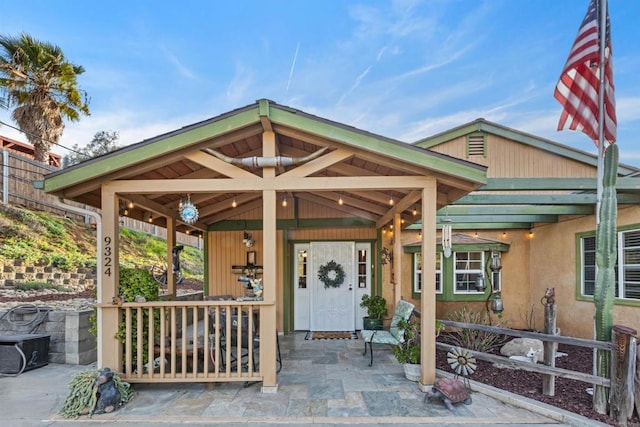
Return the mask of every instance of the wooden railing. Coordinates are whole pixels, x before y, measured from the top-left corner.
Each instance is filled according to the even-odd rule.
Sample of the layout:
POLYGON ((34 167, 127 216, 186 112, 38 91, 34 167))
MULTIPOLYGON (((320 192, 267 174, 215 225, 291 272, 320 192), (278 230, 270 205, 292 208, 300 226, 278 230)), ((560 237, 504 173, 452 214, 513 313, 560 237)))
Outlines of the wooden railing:
POLYGON ((121 305, 122 319, 120 333, 123 344, 123 380, 130 382, 247 382, 260 381, 265 377, 259 362, 260 354, 264 349, 259 346, 259 326, 264 308, 273 304, 260 301, 239 302, 235 301, 163 301, 159 302, 127 303, 121 305))
MULTIPOLYGON (((558 377, 568 378, 596 385, 601 385, 606 387, 610 387, 611 383, 610 379, 575 371, 555 367, 542 364, 535 364, 516 360, 505 357, 482 352, 473 351, 468 349, 475 358, 498 364, 505 367, 530 371, 558 377)), ((612 343, 570 337, 557 335, 552 335, 535 332, 523 331, 505 328, 483 325, 464 323, 445 320, 439 320, 447 327, 463 328, 516 337, 537 339, 545 343, 560 343, 577 346, 602 349, 611 351, 613 347, 612 343)), ((436 349, 447 351, 452 347, 450 344, 436 343, 436 349)))

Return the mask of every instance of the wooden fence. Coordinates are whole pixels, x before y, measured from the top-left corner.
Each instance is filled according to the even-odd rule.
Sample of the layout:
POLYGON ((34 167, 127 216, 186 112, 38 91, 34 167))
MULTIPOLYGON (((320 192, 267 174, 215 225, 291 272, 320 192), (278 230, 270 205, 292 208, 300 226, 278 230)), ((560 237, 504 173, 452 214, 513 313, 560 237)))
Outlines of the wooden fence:
MULTIPOLYGON (((623 425, 632 417, 634 405, 634 380, 636 373, 636 357, 637 347, 635 330, 622 326, 613 326, 612 342, 606 342, 535 332, 523 331, 484 325, 464 323, 446 320, 438 320, 446 326, 453 328, 468 329, 509 336, 534 339, 542 341, 545 348, 545 357, 544 364, 530 363, 492 354, 466 349, 477 359, 487 361, 509 368, 542 373, 543 377, 542 389, 544 394, 554 396, 554 389, 547 384, 553 384, 555 377, 567 378, 584 382, 597 386, 607 387, 610 391, 610 415, 623 425), (611 355, 611 371, 608 378, 555 367, 555 348, 559 343, 569 345, 609 351, 611 355)), ((437 342, 435 347, 439 350, 446 351, 450 350, 452 346, 448 344, 437 342)))
MULTIPOLYGON (((58 170, 57 168, 38 162, 8 150, 0 149, 0 168, 2 172, 0 178, 1 200, 5 203, 24 207, 35 210, 45 211, 72 218, 77 221, 89 222, 90 218, 64 209, 56 204, 57 197, 46 193, 41 189, 34 187, 33 182, 43 180, 45 175, 58 170)), ((129 218, 123 216, 122 225, 128 228, 148 233, 160 238, 166 239, 166 229, 129 218)), ((177 233, 176 239, 178 243, 184 244, 202 249, 202 242, 200 238, 182 233, 177 233)), ((78 203, 67 201, 68 204, 86 209, 97 210, 78 203)))

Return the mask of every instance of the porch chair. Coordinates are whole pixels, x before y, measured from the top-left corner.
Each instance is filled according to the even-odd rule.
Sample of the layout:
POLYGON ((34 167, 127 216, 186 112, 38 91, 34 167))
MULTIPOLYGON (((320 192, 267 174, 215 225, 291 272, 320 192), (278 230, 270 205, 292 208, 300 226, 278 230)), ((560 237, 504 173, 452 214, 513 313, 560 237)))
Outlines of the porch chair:
POLYGON ((390 326, 388 330, 361 330, 361 335, 364 341, 365 345, 363 356, 365 356, 367 351, 367 343, 370 351, 370 361, 369 366, 372 366, 373 362, 373 351, 372 344, 377 343, 382 344, 397 345, 404 342, 404 330, 398 327, 398 324, 400 320, 408 321, 413 312, 415 306, 411 303, 404 300, 400 300, 393 315, 390 326))
MULTIPOLYGON (((244 313, 240 316, 234 312, 230 317, 231 329, 231 337, 226 337, 227 316, 225 311, 221 309, 220 318, 220 331, 221 335, 220 342, 220 351, 222 366, 226 366, 226 362, 224 359, 226 352, 227 346, 231 346, 231 358, 230 363, 234 368, 239 361, 244 368, 248 369, 249 349, 249 336, 253 337, 251 346, 253 351, 252 360, 252 367, 253 371, 257 371, 257 364, 259 363, 260 337, 256 334, 255 323, 253 325, 253 330, 249 334, 249 321, 248 314, 244 313), (237 327, 239 321, 241 322, 240 353, 237 353, 238 335, 237 327)), ((276 348, 277 352, 276 356, 277 370, 278 374, 282 367, 282 362, 278 334, 276 330, 276 348)), ((215 310, 210 309, 209 314, 211 318, 211 323, 214 328, 215 324, 215 310)), ((211 348, 211 356, 213 362, 213 348, 211 348)), ((245 383, 246 386, 251 383, 245 383)))

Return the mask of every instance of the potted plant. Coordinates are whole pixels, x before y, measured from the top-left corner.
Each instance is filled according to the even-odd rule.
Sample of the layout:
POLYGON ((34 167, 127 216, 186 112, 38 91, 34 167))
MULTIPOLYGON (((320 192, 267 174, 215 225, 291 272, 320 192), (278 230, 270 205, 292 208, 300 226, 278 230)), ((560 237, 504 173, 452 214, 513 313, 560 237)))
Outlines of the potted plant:
MULTIPOLYGON (((403 319, 398 322, 398 328, 404 330, 404 341, 393 348, 392 351, 398 362, 404 365, 403 366, 406 378, 411 381, 419 381, 420 377, 421 338, 420 334, 421 330, 421 324, 414 320, 407 321, 403 319)), ((436 320, 436 338, 445 327, 442 323, 436 320)))
POLYGON ((383 318, 387 315, 386 300, 380 295, 370 296, 367 294, 363 294, 360 306, 367 309, 367 316, 363 318, 363 329, 368 330, 383 330, 383 318))

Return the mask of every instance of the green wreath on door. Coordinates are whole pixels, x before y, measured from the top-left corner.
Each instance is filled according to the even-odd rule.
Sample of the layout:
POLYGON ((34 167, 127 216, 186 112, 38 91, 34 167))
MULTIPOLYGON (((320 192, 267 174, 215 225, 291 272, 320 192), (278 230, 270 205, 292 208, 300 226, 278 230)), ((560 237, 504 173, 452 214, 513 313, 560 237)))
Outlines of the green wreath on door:
POLYGON ((345 274, 344 270, 340 264, 337 264, 333 259, 326 264, 319 267, 318 272, 318 279, 323 282, 325 288, 338 288, 344 282, 345 274))

